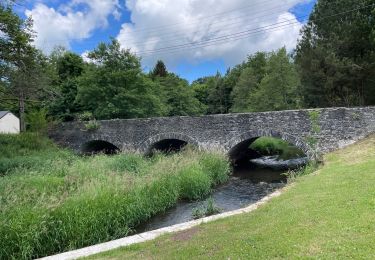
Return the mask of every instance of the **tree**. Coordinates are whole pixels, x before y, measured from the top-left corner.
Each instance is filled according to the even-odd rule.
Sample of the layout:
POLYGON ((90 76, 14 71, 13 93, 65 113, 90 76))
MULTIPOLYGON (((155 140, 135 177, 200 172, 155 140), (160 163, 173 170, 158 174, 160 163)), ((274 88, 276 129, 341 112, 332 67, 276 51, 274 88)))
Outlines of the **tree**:
POLYGON ((221 114, 228 113, 228 112, 230 108, 230 94, 232 86, 225 83, 224 79, 219 72, 215 75, 217 76, 212 77, 207 81, 209 93, 208 94, 208 113, 211 114, 221 114))
POLYGON ((245 69, 242 70, 240 77, 232 92, 233 103, 232 112, 244 112, 257 111, 276 110, 291 109, 299 106, 299 97, 297 91, 300 82, 298 73, 293 62, 288 55, 286 49, 282 48, 276 52, 266 53, 258 53, 248 58, 245 69))
POLYGON ((283 48, 278 51, 270 54, 266 68, 266 74, 261 80, 258 88, 254 89, 250 95, 250 99, 252 100, 252 110, 254 111, 281 110, 294 109, 299 107, 300 101, 299 102, 298 88, 300 85, 300 79, 293 61, 288 56, 286 49, 283 48))
POLYGON ((152 78, 159 77, 166 77, 168 74, 168 72, 165 65, 163 61, 159 60, 158 60, 151 74, 152 76, 152 78))
POLYGON ((232 99, 233 101, 233 105, 230 112, 248 112, 252 110, 252 102, 253 102, 252 98, 251 93, 257 89, 259 84, 256 73, 253 68, 249 67, 242 71, 241 75, 231 94, 232 99))
POLYGON ((97 119, 126 118, 136 118, 163 115, 164 109, 160 100, 156 93, 158 85, 141 73, 140 59, 128 50, 121 49, 118 41, 114 39, 108 44, 101 43, 93 52, 89 53, 89 58, 93 61, 79 78, 78 85, 77 102, 81 105, 83 110, 92 112, 97 119))
POLYGON ((253 110, 252 103, 255 101, 251 98, 255 98, 250 95, 258 89, 261 81, 264 77, 266 73, 267 59, 267 54, 264 52, 259 52, 255 54, 248 57, 247 62, 242 64, 237 70, 240 76, 233 82, 234 86, 233 90, 231 94, 232 101, 232 105, 231 112, 248 112, 253 110))
POLYGON ((83 60, 81 56, 68 51, 63 51, 57 50, 57 53, 53 52, 50 57, 50 61, 53 65, 56 75, 56 79, 53 81, 56 86, 56 91, 57 93, 53 103, 52 101, 49 107, 50 107, 50 114, 57 118, 62 119, 65 121, 73 120, 76 113, 82 112, 80 104, 77 103, 76 100, 78 92, 78 80, 84 71, 86 67, 83 60))
POLYGON ((25 106, 26 102, 39 96, 46 85, 48 80, 45 76, 45 71, 46 60, 43 54, 32 46, 33 39, 32 24, 32 19, 23 20, 12 11, 12 7, 10 3, 0 3, 0 79, 4 95, 10 96, 18 101, 18 108, 20 119, 20 125, 21 131, 25 131, 26 127, 25 120, 25 106))
POLYGON ((203 114, 205 110, 204 106, 203 106, 195 96, 195 92, 189 85, 187 81, 183 79, 172 73, 170 73, 165 77, 156 77, 155 82, 160 86, 159 88, 161 97, 166 107, 166 116, 179 116, 196 115, 203 114))
POLYGON ((202 112, 206 114, 208 110, 209 104, 209 94, 211 91, 210 87, 214 86, 213 85, 208 83, 212 77, 203 77, 205 78, 200 78, 191 83, 191 88, 193 89, 194 93, 194 97, 201 103, 202 107, 202 112))
POLYGON ((308 22, 302 30, 302 38, 298 44, 296 52, 296 61, 301 77, 301 91, 305 105, 309 107, 342 106, 371 105, 375 104, 375 20, 374 21, 375 8, 373 0, 320 0, 316 4, 308 22), (340 13, 346 14, 334 16, 340 13))

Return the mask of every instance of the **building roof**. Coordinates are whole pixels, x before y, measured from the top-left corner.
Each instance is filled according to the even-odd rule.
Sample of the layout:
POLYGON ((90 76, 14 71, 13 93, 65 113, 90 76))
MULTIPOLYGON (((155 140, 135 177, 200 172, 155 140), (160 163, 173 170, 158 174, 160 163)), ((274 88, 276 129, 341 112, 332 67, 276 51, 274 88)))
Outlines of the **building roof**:
POLYGON ((0 120, 2 118, 9 113, 12 113, 9 111, 0 111, 0 120))

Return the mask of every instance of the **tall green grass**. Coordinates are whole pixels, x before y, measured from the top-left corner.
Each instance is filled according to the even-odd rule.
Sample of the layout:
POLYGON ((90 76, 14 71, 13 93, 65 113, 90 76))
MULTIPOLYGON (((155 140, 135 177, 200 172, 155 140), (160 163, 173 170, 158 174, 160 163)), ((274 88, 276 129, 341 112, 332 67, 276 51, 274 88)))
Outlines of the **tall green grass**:
POLYGON ((148 159, 136 154, 122 154, 111 156, 100 155, 92 157, 80 157, 69 151, 56 148, 50 141, 35 135, 5 136, 0 134, 1 151, 7 151, 6 155, 1 157, 0 162, 0 226, 0 259, 27 259, 40 257, 127 236, 141 223, 173 206, 180 200, 197 200, 208 196, 214 186, 227 180, 230 170, 227 158, 220 154, 199 152, 190 149, 167 157, 160 154, 148 159))
POLYGON ((260 154, 265 155, 279 155, 279 158, 284 160, 291 159, 303 156, 305 156, 303 151, 297 147, 281 139, 272 137, 261 137, 256 140, 250 145, 250 148, 259 152, 260 154))
POLYGON ((20 172, 25 169, 36 170, 37 168, 42 169, 49 165, 53 165, 53 161, 57 158, 63 159, 69 162, 73 154, 70 152, 62 149, 58 149, 50 140, 35 133, 25 133, 20 135, 0 135, 0 176, 6 175, 10 172, 15 173, 14 169, 20 168, 20 172))

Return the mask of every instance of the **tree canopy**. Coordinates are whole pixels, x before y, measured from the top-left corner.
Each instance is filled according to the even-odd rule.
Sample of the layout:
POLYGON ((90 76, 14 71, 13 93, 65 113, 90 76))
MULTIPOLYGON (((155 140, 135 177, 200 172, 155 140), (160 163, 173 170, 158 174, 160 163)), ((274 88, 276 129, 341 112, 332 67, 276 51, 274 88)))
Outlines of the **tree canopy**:
POLYGON ((316 4, 308 22, 302 30, 302 38, 298 44, 296 52, 296 62, 298 66, 301 78, 301 90, 305 106, 309 107, 375 105, 375 21, 374 17, 375 7, 373 0, 320 0, 316 4), (334 16, 340 13, 345 13, 344 15, 334 16), (355 10, 350 12, 347 10, 355 10))
MULTIPOLYGON (((114 39, 107 43, 101 43, 92 51, 85 60, 79 55, 60 47, 47 56, 33 46, 32 19, 23 20, 11 10, 13 1, 1 1, 0 6, 0 109, 13 111, 21 117, 22 131, 26 129, 25 113, 29 114, 29 121, 42 122, 41 118, 47 116, 51 119, 64 121, 75 120, 89 114, 91 118, 101 119, 213 114, 337 106, 352 106, 375 105, 375 5, 373 0, 318 0, 307 23, 301 31, 301 36, 295 51, 288 53, 285 48, 268 52, 258 52, 245 57, 243 62, 222 73, 198 79, 191 83, 168 70, 166 64, 159 59, 151 71, 144 71, 141 66, 141 59, 130 50, 121 48, 120 43, 114 39)), ((34 126, 30 129, 40 129, 34 126)))

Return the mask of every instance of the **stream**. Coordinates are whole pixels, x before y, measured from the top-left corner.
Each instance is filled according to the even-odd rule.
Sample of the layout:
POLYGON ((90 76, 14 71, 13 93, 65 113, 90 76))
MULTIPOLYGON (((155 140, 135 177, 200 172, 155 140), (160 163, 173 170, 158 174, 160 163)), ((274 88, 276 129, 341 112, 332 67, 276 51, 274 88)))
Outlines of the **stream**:
MULTIPOLYGON (((213 192, 211 196, 221 213, 238 209, 243 208, 255 203, 276 190, 280 189, 286 185, 286 176, 282 174, 288 170, 302 166, 307 163, 307 158, 301 158, 283 161, 274 156, 272 157, 268 156, 251 160, 245 167, 235 167, 234 172, 227 183, 216 188, 213 192)), ((208 198, 204 201, 180 202, 174 207, 152 218, 146 223, 140 226, 136 229, 136 233, 140 233, 182 223, 193 220, 192 213, 194 209, 206 206, 208 198)))

